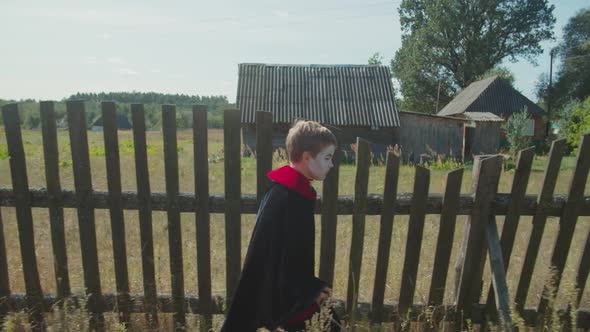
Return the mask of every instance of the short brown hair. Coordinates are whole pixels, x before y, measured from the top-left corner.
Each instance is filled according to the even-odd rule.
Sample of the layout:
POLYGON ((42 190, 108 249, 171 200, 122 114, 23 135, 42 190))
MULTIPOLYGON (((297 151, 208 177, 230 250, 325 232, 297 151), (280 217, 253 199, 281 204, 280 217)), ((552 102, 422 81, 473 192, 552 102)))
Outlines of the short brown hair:
POLYGON ((289 130, 286 140, 286 146, 289 158, 292 162, 296 162, 300 160, 304 152, 308 150, 314 158, 318 154, 320 150, 329 145, 337 145, 337 141, 333 133, 329 129, 314 121, 302 120, 298 120, 289 130))

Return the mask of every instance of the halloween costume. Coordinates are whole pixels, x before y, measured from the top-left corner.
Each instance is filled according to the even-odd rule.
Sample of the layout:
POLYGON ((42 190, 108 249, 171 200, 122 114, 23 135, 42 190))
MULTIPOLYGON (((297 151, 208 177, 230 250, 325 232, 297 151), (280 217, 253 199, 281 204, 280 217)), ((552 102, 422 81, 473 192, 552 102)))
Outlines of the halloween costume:
POLYGON ((311 316, 319 307, 314 301, 328 284, 314 276, 315 240, 314 209, 316 194, 308 179, 292 167, 288 165, 267 173, 272 183, 261 202, 239 282, 223 326, 222 331, 230 332, 239 331, 254 331, 262 326, 272 330, 278 327, 303 327, 303 321, 311 316))

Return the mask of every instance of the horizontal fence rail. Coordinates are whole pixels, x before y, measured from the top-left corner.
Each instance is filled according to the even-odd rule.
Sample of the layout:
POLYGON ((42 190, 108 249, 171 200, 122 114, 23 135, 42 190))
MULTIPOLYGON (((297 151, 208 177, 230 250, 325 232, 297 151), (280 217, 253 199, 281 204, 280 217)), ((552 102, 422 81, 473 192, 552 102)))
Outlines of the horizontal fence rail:
MULTIPOLYGON (((552 201, 542 206, 546 217, 560 217, 566 203, 567 195, 555 195, 552 201)), ((42 208, 50 207, 51 197, 47 190, 43 188, 29 189, 31 207, 42 208)), ((509 213, 510 201, 510 194, 498 193, 492 203, 492 214, 503 217, 509 213)), ((410 215, 413 193, 399 193, 393 205, 396 215, 410 215)), ((425 201, 424 210, 426 214, 442 214, 444 198, 442 194, 429 194, 425 201)), ((380 215, 383 211, 383 196, 379 194, 368 194, 366 207, 364 211, 365 215, 380 215)), ((142 208, 142 201, 135 192, 121 192, 121 207, 126 210, 138 210, 142 208)), ((194 193, 182 193, 178 194, 178 207, 180 212, 195 212, 197 199, 194 193)), ((257 203, 256 194, 241 194, 240 205, 240 214, 257 214, 257 203)), ((340 195, 337 200, 336 211, 338 215, 352 215, 354 206, 354 195, 340 195)), ((537 196, 527 195, 522 200, 520 216, 535 216, 539 208, 537 196)), ((209 213, 225 213, 226 199, 222 194, 211 194, 209 198, 209 213)), ((109 209, 108 192, 95 190, 89 196, 95 209, 109 209)), ((462 194, 458 199, 457 215, 470 215, 474 205, 472 195, 462 194)), ((150 203, 153 211, 167 211, 166 193, 155 193, 150 194, 150 203)), ((61 190, 61 208, 75 208, 79 206, 75 196, 75 192, 71 190, 61 190)), ((14 206, 16 200, 13 190, 5 188, 0 188, 0 206, 14 206)), ((585 196, 579 210, 579 216, 590 216, 590 196, 585 196)), ((315 214, 322 214, 322 197, 318 197, 316 201, 315 214)))
MULTIPOLYGON (((104 129, 105 157, 108 191, 95 190, 92 185, 84 101, 67 101, 66 112, 73 164, 75 190, 61 188, 59 175, 56 120, 54 102, 40 103, 46 188, 29 188, 17 103, 2 108, 13 188, 0 188, 0 206, 16 208, 16 220, 3 220, 0 212, 0 322, 7 313, 25 310, 32 325, 41 328, 46 324, 43 314, 65 299, 81 304, 92 314, 90 324, 97 328, 104 324, 104 312, 115 311, 120 323, 127 326, 131 313, 144 313, 152 328, 159 327, 158 313, 171 313, 176 327, 186 325, 186 313, 200 314, 201 332, 213 328, 213 314, 224 314, 238 284, 242 260, 242 214, 256 214, 261 200, 270 183, 265 175, 272 167, 273 114, 259 111, 256 116, 256 187, 253 194, 241 193, 241 113, 236 108, 224 111, 223 164, 225 186, 223 194, 210 193, 208 181, 209 176, 207 122, 207 109, 199 104, 193 107, 193 151, 195 193, 181 192, 175 105, 162 105, 162 137, 164 149, 165 192, 151 192, 144 109, 142 104, 130 104, 137 192, 122 191, 116 106, 114 102, 101 102, 104 129), (38 272, 35 251, 32 208, 48 208, 56 279, 55 294, 41 289, 38 272), (95 226, 95 213, 98 209, 109 210, 116 294, 102 292, 95 226), (64 229, 64 208, 77 211, 85 294, 72 294, 64 229), (124 210, 138 210, 143 294, 130 293, 124 210), (170 294, 165 294, 157 290, 152 215, 153 211, 165 211, 168 236, 170 294), (223 296, 212 294, 212 271, 211 214, 224 214, 226 283, 223 296), (26 294, 11 293, 7 263, 8 251, 3 229, 8 222, 17 222, 26 294), (199 297, 185 291, 183 241, 195 241, 197 284, 199 297), (194 213, 196 236, 188 239, 182 232, 181 213, 194 213)), ((552 299, 559 286, 579 218, 590 216, 590 197, 583 194, 590 169, 590 133, 581 139, 574 171, 567 195, 555 195, 554 191, 567 144, 563 139, 552 143, 539 195, 526 195, 534 156, 534 148, 519 151, 511 193, 498 193, 498 185, 502 172, 502 158, 497 155, 476 157, 472 173, 473 185, 470 194, 460 193, 464 169, 457 169, 447 173, 444 194, 430 193, 431 170, 416 165, 413 193, 398 193, 400 158, 396 151, 387 151, 383 195, 368 193, 371 158, 370 143, 359 138, 354 148, 356 164, 353 195, 338 195, 341 149, 335 151, 334 167, 325 180, 322 194, 316 199, 315 214, 320 215, 319 277, 332 285, 334 279, 337 242, 338 216, 352 216, 352 236, 348 258, 346 298, 334 300, 335 309, 350 323, 366 318, 373 324, 393 322, 401 329, 403 319, 418 321, 426 315, 438 323, 444 320, 452 322, 455 330, 465 329, 466 321, 485 325, 489 319, 506 331, 514 328, 512 310, 516 310, 529 326, 541 326, 552 299), (557 286, 544 285, 544 297, 536 307, 528 308, 525 303, 548 217, 560 218, 557 239, 552 247, 551 264, 556 270, 557 286), (432 282, 423 303, 415 303, 416 286, 426 215, 440 215, 432 273, 432 282), (373 293, 370 302, 359 301, 359 279, 366 269, 363 265, 367 216, 380 216, 373 293), (526 251, 519 254, 525 259, 512 304, 508 293, 506 274, 511 259, 518 226, 522 216, 533 216, 532 229, 526 251), (392 247, 405 246, 402 278, 388 282, 401 285, 397 301, 384 300, 392 247), (458 216, 467 216, 459 255, 455 267, 457 273, 454 290, 445 289, 458 216), (397 216, 409 216, 406 243, 392 243, 392 232, 398 225, 397 216), (482 281, 486 256, 490 262, 492 286, 484 290, 482 281), (454 291, 454 303, 443 303, 444 293, 454 291), (496 221, 504 220, 501 237, 496 221)), ((590 309, 578 308, 590 270, 590 238, 590 233, 576 266, 576 323, 578 327, 590 328, 590 309)), ((572 316, 571 308, 558 308, 556 316, 568 325, 572 316)), ((342 137, 339 129, 331 127, 338 140, 342 137)))

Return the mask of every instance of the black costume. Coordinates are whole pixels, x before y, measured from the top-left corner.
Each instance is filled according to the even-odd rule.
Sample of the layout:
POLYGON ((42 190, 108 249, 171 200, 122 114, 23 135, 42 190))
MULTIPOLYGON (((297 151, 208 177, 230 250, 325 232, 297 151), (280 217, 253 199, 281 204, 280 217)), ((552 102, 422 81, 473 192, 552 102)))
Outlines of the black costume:
POLYGON ((314 276, 315 238, 314 209, 316 193, 306 177, 290 166, 284 166, 267 174, 273 182, 261 202, 251 240, 249 245, 239 283, 222 329, 227 332, 242 331, 255 331, 262 326, 272 331, 279 326, 287 329, 304 327, 303 321, 319 310, 315 300, 328 284, 314 276))

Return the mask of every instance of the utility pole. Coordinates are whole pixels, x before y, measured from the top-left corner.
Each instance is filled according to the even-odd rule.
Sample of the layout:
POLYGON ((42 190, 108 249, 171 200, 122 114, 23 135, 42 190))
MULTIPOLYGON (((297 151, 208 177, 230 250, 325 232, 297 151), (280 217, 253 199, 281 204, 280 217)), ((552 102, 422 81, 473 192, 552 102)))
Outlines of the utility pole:
POLYGON ((552 87, 552 70, 553 60, 555 53, 556 49, 552 48, 550 51, 550 64, 549 83, 547 93, 547 114, 546 133, 546 137, 548 140, 551 130, 551 119, 552 87))

